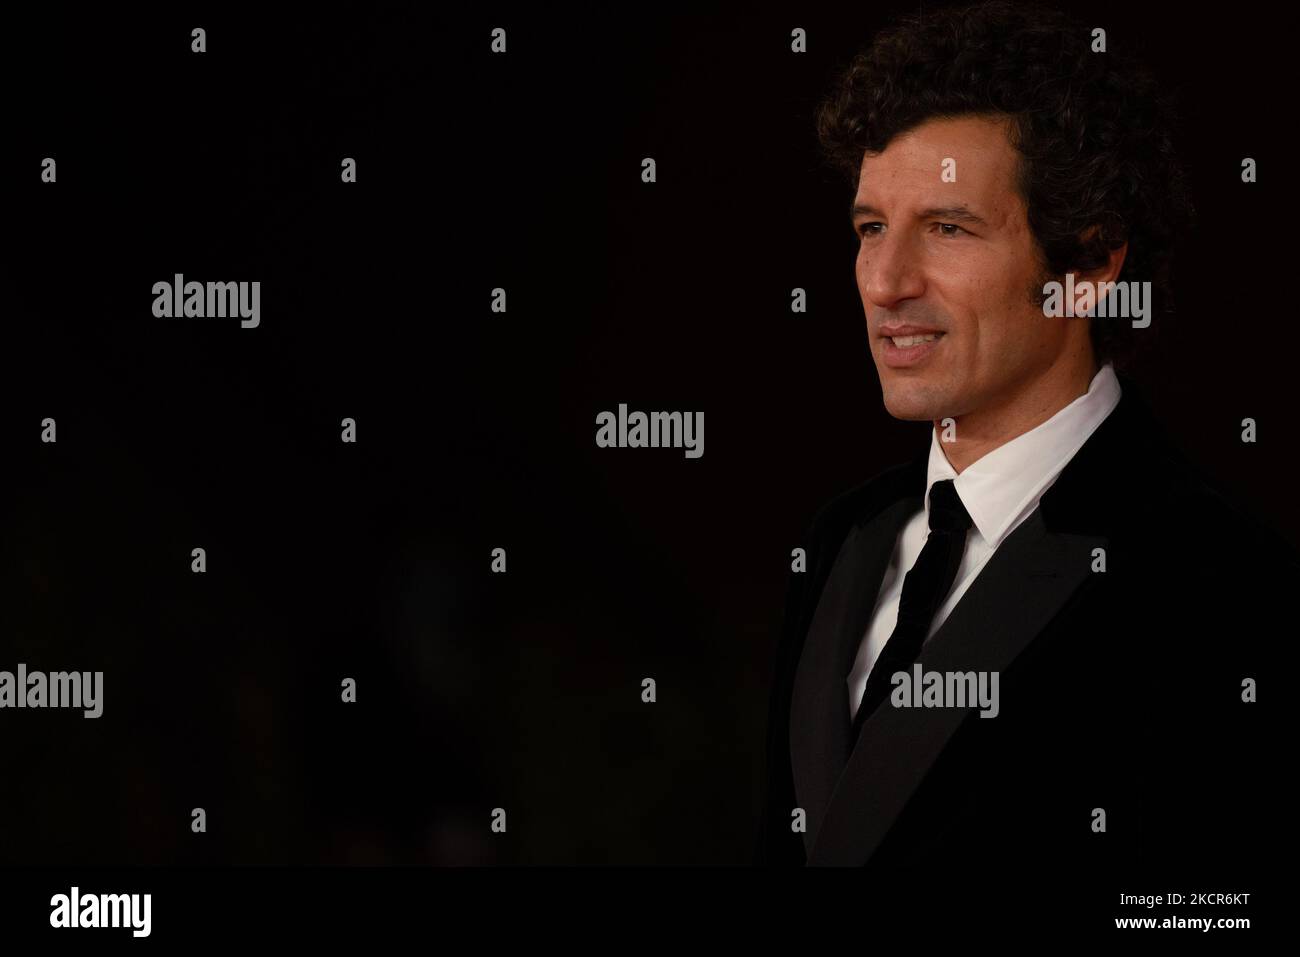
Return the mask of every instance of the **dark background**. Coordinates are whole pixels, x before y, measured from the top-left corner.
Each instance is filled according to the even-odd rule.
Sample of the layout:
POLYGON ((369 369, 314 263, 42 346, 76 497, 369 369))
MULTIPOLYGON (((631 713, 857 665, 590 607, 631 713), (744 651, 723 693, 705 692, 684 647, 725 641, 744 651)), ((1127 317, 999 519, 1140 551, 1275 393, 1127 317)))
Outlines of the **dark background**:
MULTIPOLYGON (((277 14, 218 3, 141 12, 50 10, 3 23, 5 331, 0 437, 7 483, 0 539, 0 669, 104 671, 104 716, 52 710, 0 711, 0 863, 748 863, 758 816, 768 687, 791 550, 816 506, 925 446, 926 426, 892 420, 882 408, 853 272, 848 186, 818 165, 811 113, 837 70, 901 4, 788 5, 760 14, 743 5, 615 12, 601 4, 446 11, 362 5, 277 14), (705 411, 705 453, 595 448, 595 415, 622 402, 637 410, 705 411), (199 281, 262 281, 262 323, 153 318, 151 284, 179 272, 199 281), (488 52, 492 27, 507 28, 508 54, 488 52), (339 183, 342 157, 357 158, 358 184, 339 183), (809 313, 789 312, 792 287, 808 289, 809 313), (343 416, 358 420, 358 444, 338 441, 343 416), (808 30, 810 53, 789 52, 793 27, 808 30), (508 573, 490 573, 490 550, 508 549, 508 573), (358 704, 339 702, 342 678, 358 680, 358 704), (39 442, 43 417, 57 419, 58 444, 39 442), (192 27, 207 29, 208 53, 190 53, 192 27), (57 159, 58 183, 40 183, 42 157, 57 159), (207 549, 208 573, 190 573, 193 547, 207 549), (190 833, 193 807, 207 809, 208 833, 190 833), (508 313, 489 311, 494 286, 507 289, 508 313), (657 679, 658 703, 640 702, 642 678, 657 679), (496 806, 508 811, 508 834, 488 830, 496 806), (640 182, 644 156, 657 159, 658 183, 640 182)), ((1184 101, 1182 140, 1202 221, 1180 266, 1180 317, 1136 375, 1173 435, 1226 495, 1295 544, 1300 541, 1300 506, 1285 495, 1296 352, 1288 223, 1275 202, 1283 183, 1279 78, 1290 33, 1264 9, 1206 22, 1179 5, 1088 4, 1113 49, 1137 47, 1184 101), (1240 182, 1241 157, 1258 160, 1260 183, 1240 182), (1259 420, 1258 444, 1239 441, 1244 416, 1259 420)))

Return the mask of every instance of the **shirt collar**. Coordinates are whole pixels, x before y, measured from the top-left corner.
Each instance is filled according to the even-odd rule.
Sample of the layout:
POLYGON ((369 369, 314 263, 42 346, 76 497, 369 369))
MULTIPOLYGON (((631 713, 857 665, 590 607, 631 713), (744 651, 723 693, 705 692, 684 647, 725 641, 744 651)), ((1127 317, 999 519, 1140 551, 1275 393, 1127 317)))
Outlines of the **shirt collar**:
POLYGON ((928 462, 925 507, 928 525, 929 490, 935 482, 950 479, 980 535, 995 548, 1029 510, 1079 449, 1119 402, 1121 389, 1111 364, 1106 362, 1094 376, 1087 391, 1043 423, 988 452, 958 475, 943 451, 937 430, 933 430, 928 462))

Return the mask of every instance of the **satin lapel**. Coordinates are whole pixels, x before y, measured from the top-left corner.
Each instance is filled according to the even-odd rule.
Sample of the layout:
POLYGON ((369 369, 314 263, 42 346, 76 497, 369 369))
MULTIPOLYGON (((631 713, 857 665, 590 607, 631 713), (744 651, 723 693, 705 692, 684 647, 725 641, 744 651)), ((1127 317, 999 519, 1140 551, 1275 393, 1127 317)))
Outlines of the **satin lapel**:
MULTIPOLYGON (((1106 546, 1106 537, 1050 533, 1038 509, 1000 546, 941 627, 924 646, 919 661, 925 671, 1005 671, 1069 598, 1091 576, 1092 548, 1106 546)), ((826 805, 819 803, 826 782, 816 767, 804 767, 805 789, 826 812, 818 821, 808 859, 808 865, 863 865, 871 857, 957 728, 975 708, 894 708, 887 699, 863 725, 860 737, 826 805)), ((829 707, 815 707, 805 700, 803 714, 829 724, 829 707)), ((796 750, 813 755, 816 743, 805 734, 796 750)), ((817 689, 810 674, 803 689, 806 700, 817 689)), ((820 727, 816 732, 833 741, 831 733, 820 727)))
POLYGON ((800 656, 792 694, 789 731, 792 769, 797 800, 806 813, 805 848, 810 851, 835 785, 844 768, 848 752, 849 716, 847 677, 852 658, 871 618, 879 588, 898 534, 906 519, 922 505, 920 496, 900 499, 884 508, 874 519, 853 526, 844 540, 823 589, 800 656))

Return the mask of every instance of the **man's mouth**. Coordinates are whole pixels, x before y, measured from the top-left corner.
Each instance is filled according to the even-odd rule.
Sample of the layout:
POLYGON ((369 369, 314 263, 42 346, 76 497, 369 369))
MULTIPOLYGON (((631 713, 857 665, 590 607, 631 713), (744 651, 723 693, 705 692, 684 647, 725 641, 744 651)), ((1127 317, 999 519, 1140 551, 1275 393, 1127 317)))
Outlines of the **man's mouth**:
POLYGON ((930 333, 932 334, 898 336, 888 337, 896 347, 904 348, 920 344, 920 343, 937 340, 943 333, 930 333))
POLYGON ((926 331, 895 335, 882 335, 881 360, 886 367, 893 369, 901 369, 921 365, 926 361, 930 354, 939 348, 940 341, 946 337, 946 333, 938 331, 926 331))

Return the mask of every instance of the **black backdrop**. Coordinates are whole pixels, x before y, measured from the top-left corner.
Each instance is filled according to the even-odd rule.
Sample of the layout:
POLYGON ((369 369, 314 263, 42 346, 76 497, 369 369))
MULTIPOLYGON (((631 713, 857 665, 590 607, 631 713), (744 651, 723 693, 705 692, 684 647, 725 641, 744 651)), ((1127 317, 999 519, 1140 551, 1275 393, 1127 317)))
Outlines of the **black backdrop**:
MULTIPOLYGON (((836 70, 900 5, 645 8, 409 7, 237 11, 223 3, 140 12, 55 10, 4 24, 5 349, 0 428, 8 486, 0 551, 0 669, 104 671, 104 717, 26 710, 0 713, 0 863, 748 863, 755 837, 768 687, 790 552, 815 506, 922 447, 926 426, 892 421, 882 408, 853 277, 848 187, 818 166, 810 115, 836 70), (151 285, 179 273, 196 280, 262 282, 261 324, 153 318, 151 285), (707 412, 703 458, 668 449, 597 449, 594 416, 618 407, 707 412), (808 289, 809 313, 789 312, 792 287, 808 289), (789 52, 794 26, 808 30, 808 54, 789 52), (358 443, 339 442, 341 418, 356 418, 358 443), (508 833, 490 833, 491 808, 507 809, 508 833), (357 159, 358 183, 340 183, 342 157, 357 159), (358 680, 358 703, 340 703, 342 678, 358 680), (507 574, 490 573, 490 551, 507 548, 507 574), (43 157, 57 159, 57 184, 39 182, 43 157), (207 549, 208 572, 191 573, 191 548, 207 549), (495 26, 508 30, 505 56, 488 49, 495 26), (57 444, 39 442, 44 417, 57 419, 57 444), (658 703, 641 703, 642 678, 657 679, 658 703), (657 159, 658 183, 640 182, 644 156, 657 159), (194 26, 207 29, 207 53, 189 51, 194 26), (190 832, 193 807, 207 810, 207 834, 190 832), (508 312, 490 311, 492 288, 506 288, 508 312)), ((1136 374, 1188 454, 1234 499, 1296 544, 1300 510, 1285 498, 1296 346, 1290 303, 1280 79, 1288 34, 1265 10, 1207 21, 1179 5, 1108 3, 1087 7, 1114 47, 1139 47, 1184 101, 1183 143, 1202 220, 1180 267, 1182 315, 1136 374), (1240 182, 1241 157, 1259 160, 1260 183, 1240 182), (1259 443, 1239 441, 1244 416, 1259 420, 1259 443)))

